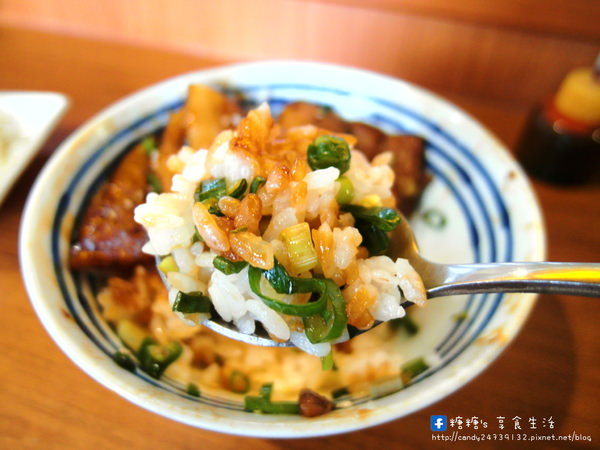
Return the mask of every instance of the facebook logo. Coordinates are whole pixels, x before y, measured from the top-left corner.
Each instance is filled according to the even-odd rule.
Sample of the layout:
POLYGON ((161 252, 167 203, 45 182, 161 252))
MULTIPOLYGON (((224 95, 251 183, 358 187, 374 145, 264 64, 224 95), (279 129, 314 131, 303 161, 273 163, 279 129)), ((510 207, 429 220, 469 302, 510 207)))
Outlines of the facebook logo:
POLYGON ((432 415, 430 418, 430 427, 432 431, 446 431, 447 429, 447 417, 444 415, 432 415))

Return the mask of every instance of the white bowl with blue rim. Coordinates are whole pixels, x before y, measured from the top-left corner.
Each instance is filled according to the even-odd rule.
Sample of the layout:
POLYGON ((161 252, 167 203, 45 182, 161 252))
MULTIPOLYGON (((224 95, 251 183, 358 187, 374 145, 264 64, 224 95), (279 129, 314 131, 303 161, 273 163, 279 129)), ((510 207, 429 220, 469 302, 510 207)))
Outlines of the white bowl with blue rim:
POLYGON ((414 85, 382 75, 346 67, 306 62, 272 61, 227 66, 186 74, 160 83, 136 93, 107 108, 78 129, 54 154, 32 188, 21 225, 20 244, 21 268, 30 299, 41 321, 61 349, 92 378, 135 404, 176 421, 219 432, 268 437, 304 437, 347 432, 399 418, 446 397, 478 375, 507 347, 525 321, 536 299, 532 294, 494 294, 435 299, 413 313, 422 328, 416 336, 398 344, 407 360, 422 355, 433 355, 431 367, 403 388, 392 382, 392 389, 374 385, 373 395, 357 397, 328 415, 310 419, 294 416, 263 415, 245 412, 242 403, 217 395, 189 396, 181 386, 169 379, 154 380, 139 370, 133 374, 117 366, 110 357, 122 344, 101 316, 99 306, 86 280, 68 267, 68 255, 75 217, 82 212, 85 202, 129 144, 163 127, 172 111, 182 106, 189 84, 227 85, 238 89, 252 101, 268 101, 275 115, 287 102, 301 100, 330 105, 345 119, 367 122, 392 133, 409 133, 423 136, 427 140, 426 161, 432 179, 411 222, 424 255, 434 261, 452 263, 543 260, 545 256, 544 230, 539 207, 525 176, 503 145, 477 122, 455 106, 414 85), (445 218, 445 226, 431 224, 431 215, 445 218))

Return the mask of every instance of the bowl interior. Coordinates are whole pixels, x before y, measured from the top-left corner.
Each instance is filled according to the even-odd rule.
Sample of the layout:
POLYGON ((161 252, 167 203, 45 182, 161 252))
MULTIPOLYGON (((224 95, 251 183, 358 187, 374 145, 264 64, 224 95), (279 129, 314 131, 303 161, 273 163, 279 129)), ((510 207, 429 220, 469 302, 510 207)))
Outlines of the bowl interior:
POLYGON ((544 259, 544 237, 539 208, 523 174, 501 144, 472 119, 452 105, 412 85, 383 76, 347 68, 319 64, 286 62, 270 62, 225 67, 181 76, 139 92, 109 108, 83 126, 59 148, 38 179, 28 201, 21 232, 21 263, 27 289, 40 319, 61 348, 89 375, 134 403, 181 422, 222 432, 271 437, 323 435, 348 431, 400 417, 435 402, 466 383, 489 365, 518 331, 530 310, 535 297, 526 294, 460 296, 433 300, 424 308, 412 312, 422 326, 419 334, 409 339, 399 339, 396 344, 405 359, 426 355, 432 367, 405 387, 397 380, 383 380, 373 384, 370 394, 347 398, 334 413, 313 420, 321 425, 306 427, 305 418, 244 413, 242 401, 210 391, 198 399, 187 395, 184 387, 169 379, 154 380, 141 371, 132 374, 116 366, 110 357, 122 344, 101 316, 93 278, 68 269, 68 252, 76 220, 85 204, 131 143, 165 126, 170 112, 182 106, 189 83, 196 82, 233 87, 254 103, 268 102, 275 116, 289 101, 302 100, 329 105, 346 119, 365 121, 391 133, 409 133, 423 136, 427 140, 426 161, 432 179, 411 222, 424 256, 434 261, 458 263, 544 259), (51 258, 39 258, 40 248, 51 258))

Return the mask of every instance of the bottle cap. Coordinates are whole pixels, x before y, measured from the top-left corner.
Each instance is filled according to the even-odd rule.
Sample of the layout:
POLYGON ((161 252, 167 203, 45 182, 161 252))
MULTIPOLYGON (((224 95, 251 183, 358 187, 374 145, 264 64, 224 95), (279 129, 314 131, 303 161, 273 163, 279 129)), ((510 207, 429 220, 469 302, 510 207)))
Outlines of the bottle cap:
MULTIPOLYGON (((579 68, 570 72, 563 81, 554 99, 554 106, 560 113, 570 119, 589 126, 595 126, 600 125, 600 74, 598 70, 593 70, 590 68, 579 68)), ((600 56, 596 64, 600 63, 600 56)))

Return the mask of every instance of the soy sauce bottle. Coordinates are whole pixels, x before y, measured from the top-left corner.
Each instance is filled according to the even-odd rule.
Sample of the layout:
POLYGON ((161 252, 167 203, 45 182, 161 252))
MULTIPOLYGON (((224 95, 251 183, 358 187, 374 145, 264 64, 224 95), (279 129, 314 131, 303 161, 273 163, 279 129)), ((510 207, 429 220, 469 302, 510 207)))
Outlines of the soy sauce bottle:
POLYGON ((527 172, 535 178, 552 183, 561 184, 582 184, 600 175, 600 54, 595 69, 583 68, 574 70, 566 76, 555 95, 550 98, 540 107, 533 111, 525 127, 516 151, 518 159, 527 172))

